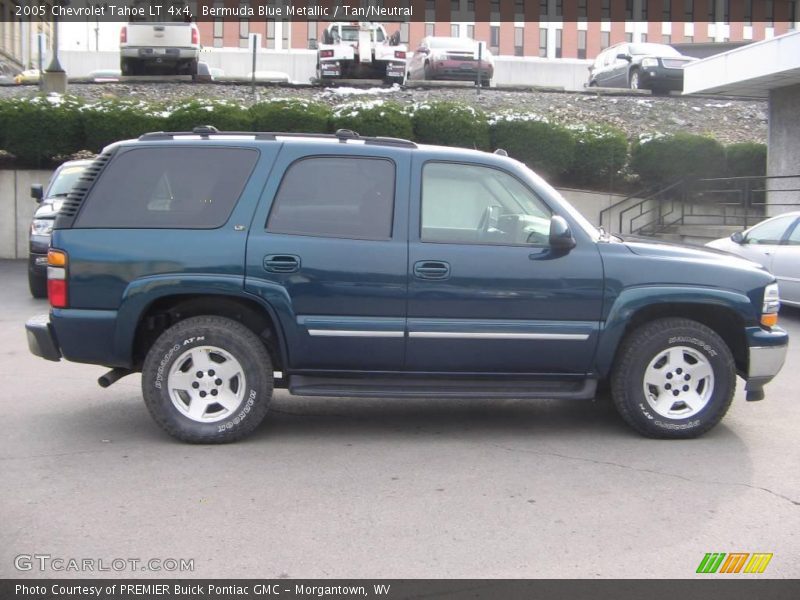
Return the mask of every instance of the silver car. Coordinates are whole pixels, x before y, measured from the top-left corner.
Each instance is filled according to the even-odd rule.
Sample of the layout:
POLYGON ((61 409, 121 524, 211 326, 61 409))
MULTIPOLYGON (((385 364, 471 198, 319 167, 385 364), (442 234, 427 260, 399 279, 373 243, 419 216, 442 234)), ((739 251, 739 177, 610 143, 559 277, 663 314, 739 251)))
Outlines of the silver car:
POLYGON ((709 242, 706 246, 740 256, 762 265, 775 275, 779 284, 781 302, 790 306, 800 307, 800 210, 783 214, 766 220, 743 232, 736 232, 729 237, 709 242))

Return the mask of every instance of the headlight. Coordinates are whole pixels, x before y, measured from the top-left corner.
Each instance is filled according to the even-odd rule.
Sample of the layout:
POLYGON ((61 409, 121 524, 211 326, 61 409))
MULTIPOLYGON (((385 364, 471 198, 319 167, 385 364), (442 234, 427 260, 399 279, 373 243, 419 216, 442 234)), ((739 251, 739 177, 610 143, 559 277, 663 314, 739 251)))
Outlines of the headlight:
POLYGON ((772 327, 776 325, 778 320, 778 314, 780 307, 779 287, 777 283, 772 283, 765 287, 762 309, 761 324, 767 327, 772 327))
POLYGON ((52 233, 54 220, 50 219, 33 219, 31 226, 31 235, 48 235, 52 233))
POLYGON ((651 67, 657 67, 659 63, 657 58, 644 58, 641 62, 641 66, 646 68, 651 67))
POLYGON ((442 60, 446 60, 448 55, 444 52, 434 52, 432 55, 433 60, 441 61, 442 60))

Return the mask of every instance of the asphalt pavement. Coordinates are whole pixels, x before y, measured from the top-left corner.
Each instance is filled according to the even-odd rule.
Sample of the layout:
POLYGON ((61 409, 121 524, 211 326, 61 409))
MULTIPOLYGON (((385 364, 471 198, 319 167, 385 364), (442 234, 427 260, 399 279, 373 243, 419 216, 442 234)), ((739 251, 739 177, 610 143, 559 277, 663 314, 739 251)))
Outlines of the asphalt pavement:
POLYGON ((762 402, 746 403, 741 380, 727 418, 703 438, 689 441, 657 441, 641 438, 621 421, 608 402, 428 399, 398 400, 303 398, 277 392, 268 419, 251 438, 229 446, 191 446, 174 441, 152 422, 141 399, 139 375, 129 376, 104 391, 95 382, 103 367, 44 361, 28 353, 23 324, 30 315, 47 312, 47 303, 28 296, 24 261, 0 261, 0 387, 4 430, 0 442, 0 577, 221 577, 537 578, 585 577, 692 578, 706 552, 774 553, 764 574, 729 576, 798 578, 800 566, 800 310, 783 309, 780 323, 793 335, 787 363, 762 402))

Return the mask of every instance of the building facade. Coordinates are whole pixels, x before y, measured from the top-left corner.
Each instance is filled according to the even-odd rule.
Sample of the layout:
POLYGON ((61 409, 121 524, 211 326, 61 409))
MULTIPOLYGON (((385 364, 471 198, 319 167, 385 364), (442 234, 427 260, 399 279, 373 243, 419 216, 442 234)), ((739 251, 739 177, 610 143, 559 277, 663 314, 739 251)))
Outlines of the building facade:
MULTIPOLYGON (((494 55, 551 58, 594 58, 602 49, 619 42, 653 42, 671 44, 758 41, 798 29, 798 0, 368 0, 386 7, 412 7, 415 21, 386 24, 389 31, 400 30, 401 40, 413 50, 426 35, 468 37, 485 42, 494 55)), ((314 21, 216 19, 198 23, 204 47, 224 49, 247 48, 249 33, 260 33, 263 49, 297 50, 310 48, 320 36, 327 23, 314 21)), ((246 4, 245 0, 198 0, 198 6, 222 7, 246 4)), ((327 0, 306 0, 306 6, 324 6, 327 0)), ((277 0, 270 5, 289 5, 288 1, 277 0)), ((265 0, 250 0, 254 8, 265 0)))
POLYGON ((26 68, 37 68, 39 56, 39 35, 42 34, 42 54, 44 55, 49 48, 52 25, 49 21, 36 18, 32 20, 24 20, 16 16, 17 11, 16 6, 23 4, 14 0, 0 0, 0 75, 11 76, 26 68))

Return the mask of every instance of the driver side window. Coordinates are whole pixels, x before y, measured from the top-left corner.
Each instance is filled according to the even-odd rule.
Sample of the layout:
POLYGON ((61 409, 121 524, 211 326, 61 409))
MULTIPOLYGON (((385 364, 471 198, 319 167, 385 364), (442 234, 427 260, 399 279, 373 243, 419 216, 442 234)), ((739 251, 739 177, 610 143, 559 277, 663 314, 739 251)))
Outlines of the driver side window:
POLYGON ((517 179, 500 170, 477 165, 431 162, 423 167, 421 228, 420 235, 422 241, 431 242, 541 246, 548 244, 551 212, 542 201, 517 179))

